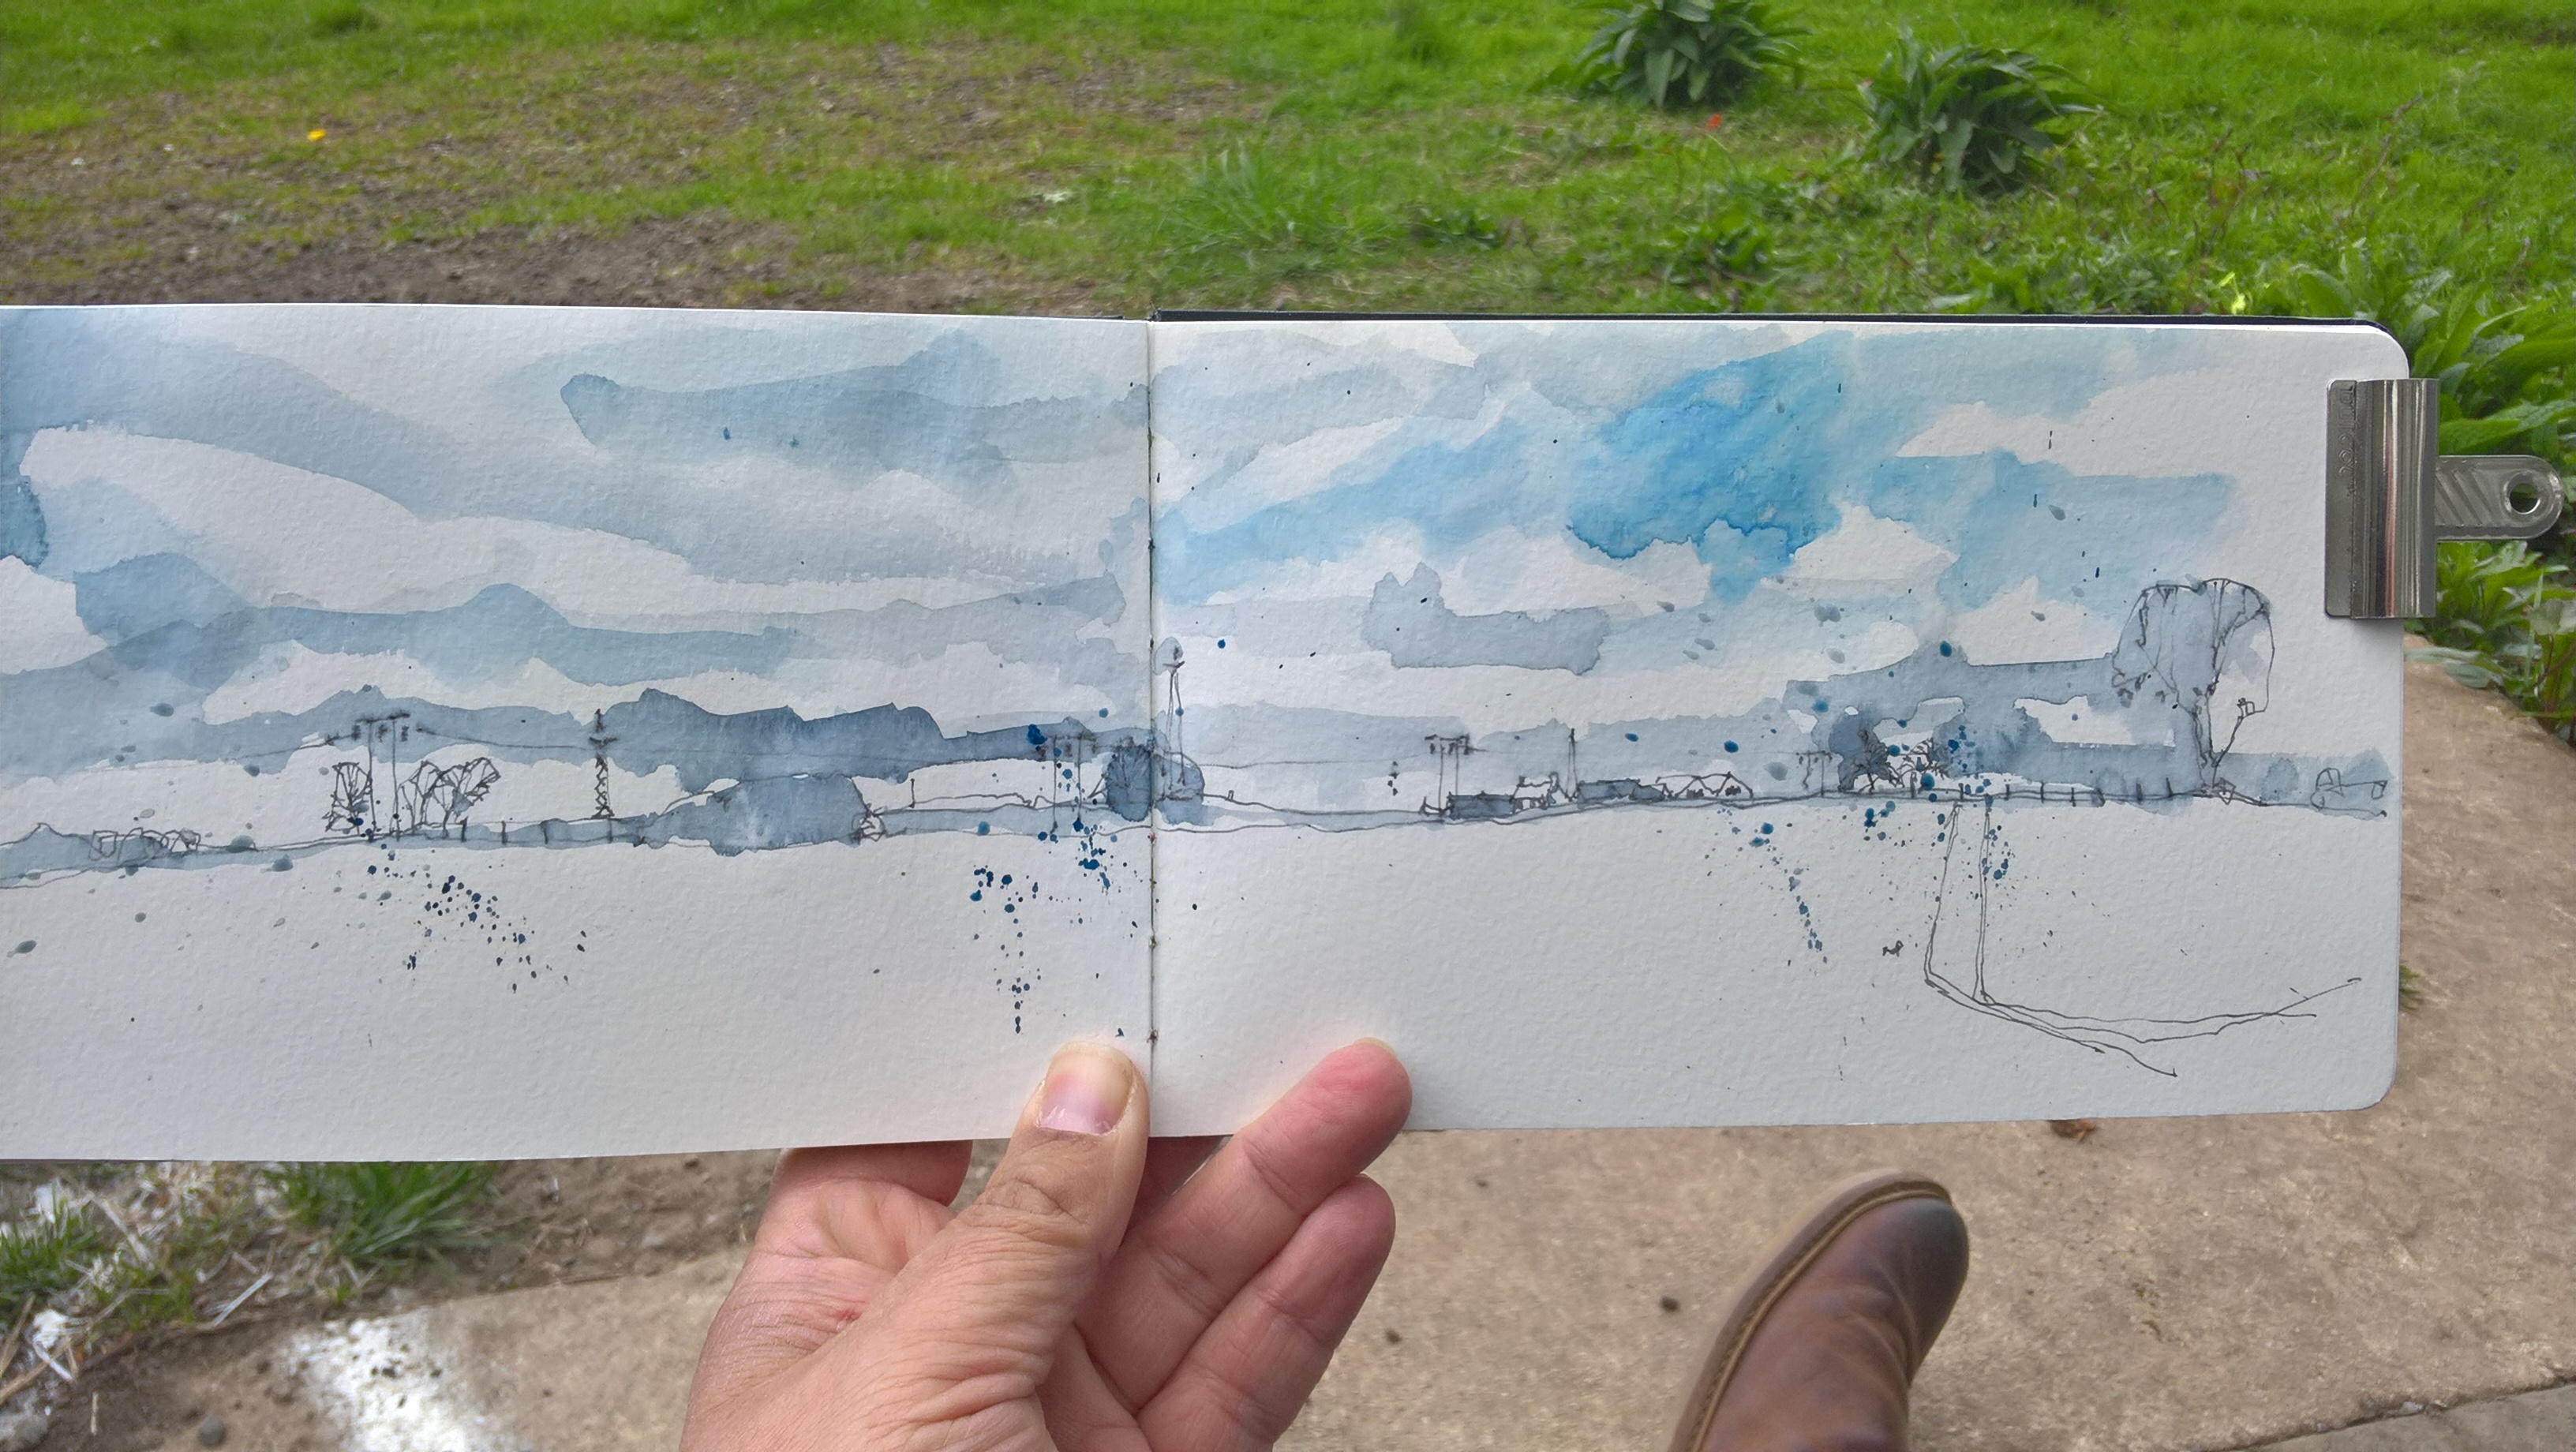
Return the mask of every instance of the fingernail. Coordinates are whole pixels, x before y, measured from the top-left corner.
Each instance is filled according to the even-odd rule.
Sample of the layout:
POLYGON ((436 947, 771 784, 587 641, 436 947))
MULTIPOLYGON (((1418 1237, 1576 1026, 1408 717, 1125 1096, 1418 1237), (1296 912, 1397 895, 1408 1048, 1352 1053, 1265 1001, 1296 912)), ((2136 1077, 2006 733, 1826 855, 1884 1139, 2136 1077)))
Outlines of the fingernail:
POLYGON ((1034 1124, 1041 1129, 1095 1136, 1109 1132, 1122 1120, 1132 1089, 1132 1068, 1118 1051, 1076 1043, 1060 1050, 1049 1067, 1034 1124))

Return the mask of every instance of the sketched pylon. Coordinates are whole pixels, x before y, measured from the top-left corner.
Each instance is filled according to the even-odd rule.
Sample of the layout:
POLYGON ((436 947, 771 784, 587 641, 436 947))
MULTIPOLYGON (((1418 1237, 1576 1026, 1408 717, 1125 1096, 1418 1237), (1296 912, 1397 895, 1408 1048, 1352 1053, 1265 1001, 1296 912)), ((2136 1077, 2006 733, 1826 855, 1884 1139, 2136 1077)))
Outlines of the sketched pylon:
POLYGON ((588 739, 594 749, 595 781, 595 818, 603 820, 614 819, 609 790, 608 763, 604 752, 619 739, 606 734, 603 711, 594 709, 593 731, 588 739))

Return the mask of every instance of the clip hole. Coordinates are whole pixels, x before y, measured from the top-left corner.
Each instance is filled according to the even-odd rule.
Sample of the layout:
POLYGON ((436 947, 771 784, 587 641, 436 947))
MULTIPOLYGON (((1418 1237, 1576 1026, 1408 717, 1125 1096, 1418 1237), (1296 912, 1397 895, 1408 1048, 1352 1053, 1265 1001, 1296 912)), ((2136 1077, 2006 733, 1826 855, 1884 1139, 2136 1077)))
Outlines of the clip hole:
POLYGON ((2505 484, 2504 493, 2507 510, 2514 515, 2527 517, 2538 513, 2542 506, 2542 496, 2538 480, 2528 472, 2516 475, 2505 484))

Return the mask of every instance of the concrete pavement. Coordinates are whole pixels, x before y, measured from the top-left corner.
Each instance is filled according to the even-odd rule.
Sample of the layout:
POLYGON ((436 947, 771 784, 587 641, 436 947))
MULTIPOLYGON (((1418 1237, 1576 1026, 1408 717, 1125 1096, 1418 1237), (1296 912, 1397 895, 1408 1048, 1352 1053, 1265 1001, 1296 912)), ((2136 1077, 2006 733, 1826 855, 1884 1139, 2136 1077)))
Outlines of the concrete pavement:
POLYGON ((2566 1452, 2576 1445, 2576 1384, 2461 1406, 2450 1410, 2406 1415, 2274 1444, 2271 1452, 2566 1452))
POLYGON ((1375 1170, 1399 1205, 1400 1245, 1354 1336, 1287 1445, 1302 1449, 1643 1448, 1659 1445, 1732 1285, 1818 1186, 1875 1163, 1917 1166, 1950 1184, 1972 1228, 1975 1272, 1918 1385, 1916 1445, 1928 1451, 2232 1448, 2380 1416, 2407 1403, 2448 1403, 2576 1380, 2576 829, 2576 754, 2429 667, 2409 666, 2404 960, 2425 979, 2422 1007, 2403 1018, 2400 1077, 2385 1103, 2363 1113, 2111 1122, 2079 1142, 2036 1124, 1408 1137, 1375 1170))
MULTIPOLYGON (((2357 1114, 2108 1122, 2080 1140, 2035 1124, 1817 1129, 1412 1135, 1377 1167, 1400 1207, 1399 1245, 1381 1286, 1287 1446, 1299 1451, 1659 1448, 1729 1287, 1816 1188, 1858 1167, 1900 1162, 1933 1172, 1954 1188, 1974 1235, 1976 1270, 1919 1386, 1916 1445, 1925 1452, 2182 1452, 2296 1439, 2297 1452, 2419 1452, 2576 1446, 2576 1390, 2491 1400, 2576 1379, 2576 1035, 2576 754, 2427 668, 2409 667, 2404 955, 2425 982, 2422 1006, 2404 1017, 2399 1080, 2384 1104, 2357 1114), (2449 1414, 2391 1414, 2470 1402, 2449 1414)), ((494 1296, 300 1332, 198 1367, 169 1403, 226 1417, 240 1447, 414 1450, 671 1447, 696 1342, 732 1268, 721 1256, 659 1276, 494 1296)), ((175 1423, 165 1445, 195 1445, 175 1423)))

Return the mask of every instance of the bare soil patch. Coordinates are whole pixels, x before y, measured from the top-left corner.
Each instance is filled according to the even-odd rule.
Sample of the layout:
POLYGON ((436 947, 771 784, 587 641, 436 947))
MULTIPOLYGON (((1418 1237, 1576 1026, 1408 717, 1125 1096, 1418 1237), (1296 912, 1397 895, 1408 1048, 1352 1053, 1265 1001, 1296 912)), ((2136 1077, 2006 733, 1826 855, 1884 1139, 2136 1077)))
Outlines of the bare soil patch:
POLYGON ((1126 185, 1128 171, 1195 152, 1209 126, 1249 111, 1251 96, 1151 58, 1101 59, 1005 44, 963 42, 927 47, 750 45, 722 51, 646 44, 567 54, 507 55, 324 100, 246 84, 118 102, 88 124, 41 136, 0 136, 0 302, 412 301, 1083 312, 1109 308, 1049 213, 1077 184, 1126 185))
POLYGON ((798 266, 798 237, 787 227, 704 215, 674 219, 652 218, 596 229, 493 226, 462 236, 371 244, 344 236, 267 254, 234 250, 212 256, 176 242, 139 257, 107 259, 85 274, 8 289, 1 297, 17 303, 372 302, 673 307, 766 307, 903 312, 1011 311, 1084 312, 1089 289, 1036 286, 987 271, 926 268, 901 272, 798 266))

